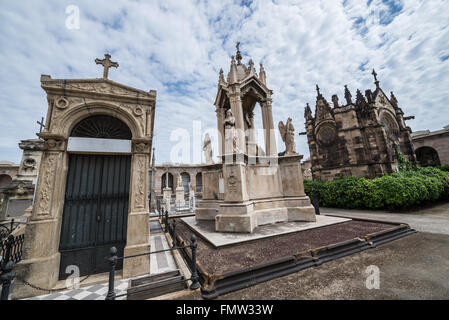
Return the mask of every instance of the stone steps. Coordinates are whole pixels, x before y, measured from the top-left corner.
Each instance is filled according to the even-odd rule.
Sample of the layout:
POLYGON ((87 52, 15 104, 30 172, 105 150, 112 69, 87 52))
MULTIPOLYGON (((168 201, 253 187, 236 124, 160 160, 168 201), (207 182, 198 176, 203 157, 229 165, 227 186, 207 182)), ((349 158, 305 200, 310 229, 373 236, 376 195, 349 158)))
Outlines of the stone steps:
POLYGON ((184 276, 180 272, 180 270, 175 270, 167 272, 148 276, 132 280, 130 280, 129 285, 127 292, 128 293, 127 300, 143 300, 156 297, 167 294, 186 289, 186 281, 184 281, 184 276))

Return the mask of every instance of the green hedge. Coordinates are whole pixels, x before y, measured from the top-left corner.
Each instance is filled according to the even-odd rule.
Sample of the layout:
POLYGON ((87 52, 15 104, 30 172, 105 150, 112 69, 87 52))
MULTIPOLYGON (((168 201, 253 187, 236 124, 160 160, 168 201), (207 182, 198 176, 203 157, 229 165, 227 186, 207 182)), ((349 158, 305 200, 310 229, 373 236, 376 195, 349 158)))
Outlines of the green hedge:
POLYGON ((406 171, 372 179, 359 178, 351 177, 328 182, 310 181, 305 180, 304 183, 306 194, 310 196, 314 194, 318 194, 320 198, 320 205, 326 207, 346 208, 351 209, 359 208, 362 209, 405 209, 416 205, 443 199, 449 199, 449 172, 443 171, 439 169, 428 167, 415 170, 406 171))

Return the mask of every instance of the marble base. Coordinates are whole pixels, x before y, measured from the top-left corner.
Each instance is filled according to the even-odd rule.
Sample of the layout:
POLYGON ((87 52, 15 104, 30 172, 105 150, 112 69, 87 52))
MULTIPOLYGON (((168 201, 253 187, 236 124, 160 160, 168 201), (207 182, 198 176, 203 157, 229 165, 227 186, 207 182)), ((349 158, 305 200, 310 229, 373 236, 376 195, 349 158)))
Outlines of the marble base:
POLYGON ((219 247, 229 245, 270 237, 312 229, 341 223, 350 221, 352 219, 327 216, 320 216, 316 216, 316 222, 285 222, 265 225, 255 228, 253 233, 241 233, 219 232, 215 231, 215 225, 214 221, 199 221, 193 217, 186 217, 182 218, 183 221, 208 241, 215 247, 219 247))

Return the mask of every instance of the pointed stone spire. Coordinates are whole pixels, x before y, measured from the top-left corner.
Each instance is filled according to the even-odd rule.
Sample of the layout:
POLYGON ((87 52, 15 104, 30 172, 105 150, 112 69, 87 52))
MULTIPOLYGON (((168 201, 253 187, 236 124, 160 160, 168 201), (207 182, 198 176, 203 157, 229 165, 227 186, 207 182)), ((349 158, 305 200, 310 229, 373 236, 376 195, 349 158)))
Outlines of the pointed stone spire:
POLYGON ((265 86, 266 84, 266 74, 262 63, 260 63, 259 79, 265 86))
POLYGON ((369 89, 365 91, 365 96, 367 100, 368 103, 372 103, 373 101, 372 97, 373 95, 371 90, 369 89))
POLYGON ((398 106, 398 101, 395 96, 392 90, 390 93, 390 102, 391 102, 393 106, 397 108, 398 106))
POLYGON ((152 168, 156 167, 155 166, 155 148, 153 148, 152 157, 152 168))
POLYGON ((347 86, 348 85, 343 86, 345 87, 345 98, 346 100, 348 105, 351 104, 352 104, 352 96, 347 86))
POLYGON ((338 108, 339 106, 339 101, 338 103, 339 99, 338 97, 335 93, 332 97, 333 106, 334 108, 338 108))
POLYGON ((361 104, 366 102, 365 97, 364 97, 359 89, 357 89, 356 94, 356 104, 361 104))
POLYGON ((256 69, 254 67, 254 63, 252 59, 250 59, 249 62, 248 75, 255 74, 256 74, 256 69))
POLYGON ((320 92, 320 89, 317 83, 316 87, 317 95, 317 99, 320 98, 322 98, 322 96, 320 92))
POLYGON ((237 42, 236 47, 237 51, 236 54, 236 58, 239 66, 241 63, 242 58, 239 47, 240 46, 240 42, 237 42))
POLYGON ((220 69, 219 76, 219 83, 225 82, 223 69, 220 69))
POLYGON ((310 109, 309 103, 307 103, 305 109, 304 118, 305 116, 306 121, 314 119, 313 118, 311 108, 310 109))
POLYGON ((235 60, 235 58, 236 57, 232 56, 230 72, 229 73, 229 83, 234 84, 232 83, 236 83, 238 79, 237 76, 237 70, 235 60))
POLYGON ((376 88, 379 88, 379 82, 377 78, 377 74, 373 68, 372 74, 374 77, 375 82, 374 82, 376 86, 376 88))

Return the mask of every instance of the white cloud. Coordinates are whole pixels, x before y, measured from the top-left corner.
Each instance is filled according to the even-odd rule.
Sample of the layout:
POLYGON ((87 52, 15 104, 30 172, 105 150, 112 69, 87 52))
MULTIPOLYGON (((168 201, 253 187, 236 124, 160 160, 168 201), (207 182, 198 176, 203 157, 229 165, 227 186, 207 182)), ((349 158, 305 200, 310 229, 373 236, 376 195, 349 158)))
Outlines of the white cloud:
MULTIPOLYGON (((268 86, 274 90, 273 109, 275 122, 291 117, 298 132, 304 131, 303 111, 307 101, 313 106, 315 101, 315 83, 319 84, 328 101, 335 92, 343 100, 343 85, 347 83, 351 90, 373 88, 371 69, 376 67, 384 92, 394 91, 404 112, 417 118, 409 123, 414 130, 437 129, 449 123, 449 115, 445 110, 449 79, 449 59, 442 61, 448 54, 449 33, 447 7, 449 1, 362 1, 356 0, 334 1, 255 1, 246 7, 235 1, 113 1, 77 1, 81 17, 79 30, 65 29, 65 7, 74 3, 69 1, 23 2, 0 0, 0 58, 3 63, 0 75, 1 123, 0 159, 14 161, 20 160, 19 140, 32 138, 38 129, 36 122, 47 110, 46 99, 39 82, 40 74, 48 74, 55 78, 93 78, 101 76, 101 70, 93 61, 109 51, 121 67, 110 72, 110 79, 144 90, 156 89, 158 93, 155 133, 156 158, 158 163, 169 160, 171 146, 170 135, 174 129, 183 128, 192 133, 192 120, 201 120, 203 128, 215 127, 216 119, 213 105, 219 69, 229 70, 230 56, 235 53, 235 41, 240 41, 245 63, 251 57, 257 65, 263 61, 267 76, 268 86), (360 71, 362 64, 366 70, 360 71)), ((297 137, 298 152, 309 155, 305 137, 297 137)), ((279 152, 284 148, 278 144, 279 152)))

